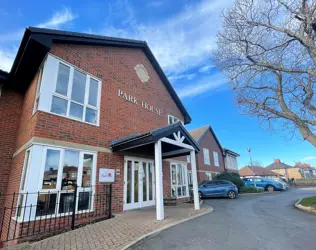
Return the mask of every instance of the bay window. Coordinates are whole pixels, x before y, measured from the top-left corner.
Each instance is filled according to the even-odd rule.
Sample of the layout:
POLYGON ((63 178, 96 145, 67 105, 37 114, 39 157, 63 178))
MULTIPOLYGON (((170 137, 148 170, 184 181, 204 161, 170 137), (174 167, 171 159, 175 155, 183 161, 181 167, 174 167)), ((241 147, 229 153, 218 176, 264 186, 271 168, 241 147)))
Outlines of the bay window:
POLYGON ((68 63, 61 60, 56 57, 49 54, 40 73, 40 81, 38 82, 39 90, 37 93, 34 110, 36 111, 37 109, 73 119, 91 124, 98 125, 99 123, 99 119, 101 88, 101 81, 95 77, 68 63))
MULTIPOLYGON (((41 145, 35 145, 26 153, 26 157, 21 184, 21 193, 28 192, 28 199, 27 201, 22 197, 18 203, 19 206, 28 210, 32 207, 36 210, 34 214, 34 218, 44 216, 66 215, 73 210, 74 198, 76 194, 76 212, 93 211, 93 199, 95 190, 96 166, 96 153, 82 151, 71 149, 43 146, 41 145), (31 165, 29 162, 30 151, 34 151, 31 165), (27 172, 30 172, 24 181, 27 172), (74 193, 77 186, 77 194, 74 193), (40 166, 37 163, 43 162, 40 166)), ((33 214, 30 211, 22 212, 20 208, 17 214, 18 218, 24 214, 33 214)))
POLYGON ((180 197, 187 197, 188 195, 188 184, 187 179, 188 181, 187 172, 187 167, 185 164, 179 163, 171 163, 171 190, 172 196, 179 198, 180 197))

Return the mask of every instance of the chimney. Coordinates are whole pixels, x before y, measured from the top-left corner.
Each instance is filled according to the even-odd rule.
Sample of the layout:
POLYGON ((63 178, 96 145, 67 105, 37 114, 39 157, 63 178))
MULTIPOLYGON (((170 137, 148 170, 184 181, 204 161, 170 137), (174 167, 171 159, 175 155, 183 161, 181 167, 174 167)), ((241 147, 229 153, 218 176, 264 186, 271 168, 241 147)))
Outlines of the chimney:
POLYGON ((280 163, 280 159, 276 159, 275 158, 274 163, 280 163))

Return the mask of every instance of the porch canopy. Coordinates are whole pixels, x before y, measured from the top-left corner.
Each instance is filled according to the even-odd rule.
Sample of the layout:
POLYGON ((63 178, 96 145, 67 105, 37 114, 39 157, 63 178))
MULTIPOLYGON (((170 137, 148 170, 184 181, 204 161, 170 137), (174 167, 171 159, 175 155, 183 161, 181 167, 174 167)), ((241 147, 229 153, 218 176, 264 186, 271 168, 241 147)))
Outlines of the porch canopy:
POLYGON ((155 161, 156 195, 156 212, 157 220, 164 220, 163 191, 162 164, 162 159, 172 158, 180 156, 190 155, 191 159, 192 180, 193 184, 194 202, 195 209, 200 209, 198 193, 198 188, 195 153, 200 151, 199 145, 196 142, 187 131, 184 127, 181 122, 158 128, 147 133, 141 134, 134 134, 114 140, 110 143, 113 152, 128 152, 129 154, 147 157, 154 157, 155 161))

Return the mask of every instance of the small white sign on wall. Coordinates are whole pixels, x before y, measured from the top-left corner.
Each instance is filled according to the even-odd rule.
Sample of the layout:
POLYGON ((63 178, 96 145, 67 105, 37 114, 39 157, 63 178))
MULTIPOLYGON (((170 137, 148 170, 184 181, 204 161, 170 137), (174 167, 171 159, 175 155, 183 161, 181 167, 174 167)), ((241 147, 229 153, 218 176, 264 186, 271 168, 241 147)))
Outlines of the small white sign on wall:
POLYGON ((115 171, 114 169, 110 169, 100 168, 99 171, 99 181, 100 183, 105 182, 114 182, 115 180, 115 171))

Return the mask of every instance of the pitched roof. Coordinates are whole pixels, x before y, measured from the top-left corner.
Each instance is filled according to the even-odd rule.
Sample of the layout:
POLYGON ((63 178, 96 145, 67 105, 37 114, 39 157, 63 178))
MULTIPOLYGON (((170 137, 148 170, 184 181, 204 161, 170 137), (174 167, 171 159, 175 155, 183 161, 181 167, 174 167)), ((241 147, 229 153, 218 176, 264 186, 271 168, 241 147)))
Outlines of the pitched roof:
POLYGON ((194 138, 195 141, 199 141, 199 140, 201 137, 206 131, 209 127, 210 126, 202 126, 204 127, 197 128, 189 131, 190 135, 194 138))
POLYGON ((154 68, 184 117, 184 123, 187 124, 191 122, 191 118, 159 64, 145 41, 134 40, 95 35, 73 32, 64 31, 31 27, 26 28, 26 29, 10 73, 8 85, 20 91, 25 91, 36 73, 40 65, 50 49, 53 43, 84 44, 89 45, 107 46, 133 48, 139 48, 144 52, 154 68))
POLYGON ((240 176, 253 176, 251 175, 260 176, 278 176, 280 175, 263 167, 259 166, 246 166, 242 168, 239 171, 240 176))
POLYGON ((196 141, 199 143, 204 136, 207 132, 208 131, 210 131, 214 138, 221 150, 222 150, 222 147, 215 133, 210 125, 206 125, 208 126, 205 126, 191 130, 190 129, 189 133, 194 139, 196 141))
POLYGON ((281 169, 285 169, 292 168, 292 166, 286 164, 281 162, 275 162, 271 164, 266 167, 266 169, 270 170, 281 169))

